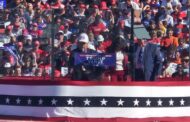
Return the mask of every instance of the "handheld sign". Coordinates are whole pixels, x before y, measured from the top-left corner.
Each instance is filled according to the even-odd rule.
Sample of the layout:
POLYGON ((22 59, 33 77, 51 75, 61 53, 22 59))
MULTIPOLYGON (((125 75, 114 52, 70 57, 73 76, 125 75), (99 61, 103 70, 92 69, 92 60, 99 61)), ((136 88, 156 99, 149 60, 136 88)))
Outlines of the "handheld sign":
POLYGON ((61 67, 61 75, 64 77, 68 74, 69 70, 68 72, 68 67, 61 67))
POLYGON ((104 54, 100 53, 92 54, 76 53, 75 52, 74 59, 75 59, 74 62, 75 65, 80 65, 80 64, 93 66, 102 67, 114 67, 116 64, 116 58, 115 54, 104 54))

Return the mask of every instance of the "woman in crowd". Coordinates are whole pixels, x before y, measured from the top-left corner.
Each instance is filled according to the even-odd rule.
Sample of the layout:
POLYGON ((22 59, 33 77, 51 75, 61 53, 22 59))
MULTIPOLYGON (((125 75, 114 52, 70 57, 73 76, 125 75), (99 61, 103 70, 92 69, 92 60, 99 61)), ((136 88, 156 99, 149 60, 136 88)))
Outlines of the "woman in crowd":
POLYGON ((127 73, 128 69, 127 71, 128 59, 128 55, 124 52, 125 46, 125 40, 123 38, 119 37, 117 37, 117 39, 116 37, 114 41, 113 39, 113 42, 110 48, 110 53, 114 53, 116 57, 116 66, 112 69, 110 71, 110 77, 111 79, 109 80, 113 81, 117 81, 121 82, 122 81, 126 81, 127 79, 127 73))

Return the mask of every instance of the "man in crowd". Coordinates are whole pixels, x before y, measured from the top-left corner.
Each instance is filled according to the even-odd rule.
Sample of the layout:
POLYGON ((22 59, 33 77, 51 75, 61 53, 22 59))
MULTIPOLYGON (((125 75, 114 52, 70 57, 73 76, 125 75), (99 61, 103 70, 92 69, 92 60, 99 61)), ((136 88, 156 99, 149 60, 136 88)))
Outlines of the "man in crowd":
POLYGON ((97 53, 97 52, 91 49, 90 50, 88 46, 89 40, 88 35, 85 33, 81 33, 78 40, 77 46, 78 47, 71 52, 70 62, 69 60, 70 64, 70 72, 72 80, 100 80, 101 74, 102 73, 102 69, 85 63, 86 62, 80 62, 82 63, 77 64, 76 57, 76 55, 85 54, 83 55, 88 54, 93 54, 97 53))
POLYGON ((144 42, 147 40, 142 40, 144 39, 140 40, 139 41, 136 47, 136 48, 135 63, 135 80, 140 81, 138 80, 144 81, 142 80, 149 81, 155 81, 157 76, 160 75, 161 71, 162 61, 162 59, 159 47, 155 44, 152 42, 144 42))

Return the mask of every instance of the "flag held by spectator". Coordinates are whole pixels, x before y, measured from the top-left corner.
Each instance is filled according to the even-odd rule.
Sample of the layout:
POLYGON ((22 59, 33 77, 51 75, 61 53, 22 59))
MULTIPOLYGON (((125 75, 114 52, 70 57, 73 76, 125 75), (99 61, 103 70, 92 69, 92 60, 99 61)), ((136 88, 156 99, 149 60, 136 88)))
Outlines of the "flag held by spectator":
POLYGON ((6 0, 0 0, 0 9, 2 9, 6 8, 6 0))

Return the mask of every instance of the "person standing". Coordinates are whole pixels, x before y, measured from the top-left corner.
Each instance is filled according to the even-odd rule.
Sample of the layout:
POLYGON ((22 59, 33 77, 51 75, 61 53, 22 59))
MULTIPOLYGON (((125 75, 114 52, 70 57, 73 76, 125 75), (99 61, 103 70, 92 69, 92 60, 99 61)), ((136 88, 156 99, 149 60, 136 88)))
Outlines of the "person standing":
POLYGON ((100 81, 102 76, 103 70, 101 67, 97 67, 92 65, 86 64, 85 62, 77 64, 75 64, 75 60, 77 60, 75 56, 78 52, 78 54, 84 54, 82 55, 89 54, 97 54, 97 52, 95 50, 89 49, 89 38, 87 34, 85 33, 81 33, 79 36, 77 44, 77 48, 72 51, 71 54, 69 61, 69 71, 72 80, 77 80, 92 81, 97 80, 95 81, 100 81))
POLYGON ((135 54, 134 58, 135 70, 135 81, 143 81, 145 79, 144 76, 144 69, 143 60, 143 56, 145 44, 144 40, 140 39, 139 39, 137 43, 135 45, 135 54))
POLYGON ((113 68, 111 68, 110 73, 110 77, 112 82, 115 81, 121 82, 126 81, 127 81, 128 67, 128 56, 126 52, 123 50, 126 48, 125 39, 119 36, 114 39, 110 48, 109 53, 114 53, 116 57, 115 67, 113 68))
POLYGON ((162 64, 162 59, 160 51, 160 48, 155 44, 150 41, 149 42, 145 42, 145 40, 141 40, 140 39, 139 44, 136 49, 135 60, 135 66, 136 70, 135 75, 135 80, 140 81, 138 80, 151 81, 155 81, 157 76, 160 75, 162 64))

